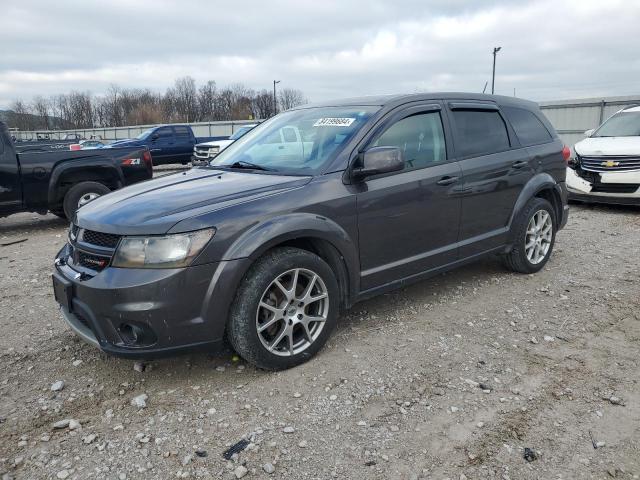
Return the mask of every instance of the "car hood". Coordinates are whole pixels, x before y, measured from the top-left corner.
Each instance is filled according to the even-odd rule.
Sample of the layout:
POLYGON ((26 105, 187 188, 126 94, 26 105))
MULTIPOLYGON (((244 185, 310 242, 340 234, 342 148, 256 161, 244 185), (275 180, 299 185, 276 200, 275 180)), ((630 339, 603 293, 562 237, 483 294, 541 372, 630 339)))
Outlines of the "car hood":
POLYGON ((219 140, 201 143, 197 144, 196 147, 201 147, 220 146, 227 146, 232 143, 233 143, 234 140, 230 140, 226 139, 227 140, 219 140))
POLYGON ((640 136, 635 136, 631 137, 593 137, 587 138, 575 144, 574 149, 576 153, 582 156, 605 156, 628 155, 635 155, 640 156, 640 136))
MULTIPOLYGON (((193 168, 187 171, 164 176, 130 186, 94 200, 77 211, 75 223, 83 228, 108 233, 124 235, 161 234, 166 233, 179 222, 217 210, 303 186, 310 181, 311 177, 290 176, 254 173, 247 171, 236 171, 222 170, 206 168, 193 168)), ((216 225, 202 225, 203 228, 216 225)), ((195 222, 184 222, 191 225, 195 222)))

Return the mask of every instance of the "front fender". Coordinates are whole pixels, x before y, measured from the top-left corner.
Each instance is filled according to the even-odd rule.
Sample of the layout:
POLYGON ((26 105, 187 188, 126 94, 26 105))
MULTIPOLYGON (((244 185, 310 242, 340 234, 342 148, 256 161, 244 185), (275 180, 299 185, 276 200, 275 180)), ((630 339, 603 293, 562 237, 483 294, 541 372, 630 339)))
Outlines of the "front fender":
POLYGON ((297 212, 275 217, 255 225, 240 236, 227 250, 223 255, 222 262, 244 258, 256 259, 271 248, 284 242, 301 238, 306 238, 323 240, 331 244, 342 257, 346 266, 350 285, 352 290, 358 286, 359 258, 356 243, 356 239, 352 239, 345 229, 331 219, 318 214, 297 212))

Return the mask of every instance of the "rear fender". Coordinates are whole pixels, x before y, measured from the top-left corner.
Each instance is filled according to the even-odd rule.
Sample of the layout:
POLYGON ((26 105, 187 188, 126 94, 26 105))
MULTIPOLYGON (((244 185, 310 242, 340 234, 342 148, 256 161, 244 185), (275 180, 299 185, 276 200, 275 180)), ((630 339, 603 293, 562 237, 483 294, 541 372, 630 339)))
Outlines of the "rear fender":
POLYGON ((124 185, 124 176, 120 167, 109 160, 105 159, 92 159, 89 165, 86 159, 80 159, 66 162, 54 168, 49 182, 48 195, 48 201, 50 206, 59 200, 59 193, 58 188, 63 177, 69 174, 78 175, 79 181, 98 181, 103 180, 107 176, 115 180, 118 188, 124 185))
MULTIPOLYGON (((539 173, 530 179, 521 192, 517 200, 509 222, 509 230, 511 231, 514 223, 518 216, 530 199, 534 197, 540 192, 547 189, 551 189, 556 197, 556 204, 559 200, 561 204, 562 195, 561 188, 557 181, 549 173, 539 173)), ((563 205, 554 205, 556 212, 556 219, 559 223, 562 218, 562 211, 563 205)))

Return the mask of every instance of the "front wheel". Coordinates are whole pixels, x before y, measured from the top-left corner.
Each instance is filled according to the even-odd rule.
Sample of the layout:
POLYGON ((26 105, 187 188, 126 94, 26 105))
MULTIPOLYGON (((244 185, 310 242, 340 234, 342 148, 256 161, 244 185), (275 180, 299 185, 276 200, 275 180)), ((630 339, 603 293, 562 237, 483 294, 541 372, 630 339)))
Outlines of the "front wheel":
POLYGON ((232 306, 227 327, 227 335, 235 351, 246 360, 260 368, 271 370, 281 370, 301 364, 315 355, 326 342, 337 322, 339 305, 339 291, 336 277, 327 263, 313 253, 295 248, 286 247, 272 250, 259 259, 250 269, 242 282, 232 306))
POLYGON ((555 240, 557 225, 556 216, 552 205, 546 199, 535 197, 528 202, 514 223, 512 250, 504 256, 504 263, 509 269, 521 273, 534 273, 542 269, 547 262, 552 252, 555 240))
POLYGON ((66 216, 71 221, 77 209, 92 201, 100 196, 110 192, 110 189, 102 183, 91 181, 85 181, 72 186, 65 194, 63 202, 63 209, 66 216))

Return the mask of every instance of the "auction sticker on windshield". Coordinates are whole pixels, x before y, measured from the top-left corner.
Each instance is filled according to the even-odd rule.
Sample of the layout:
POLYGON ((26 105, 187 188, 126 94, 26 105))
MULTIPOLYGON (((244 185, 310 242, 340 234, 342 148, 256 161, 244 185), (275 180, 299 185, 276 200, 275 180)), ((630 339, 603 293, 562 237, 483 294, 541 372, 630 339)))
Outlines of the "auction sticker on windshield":
POLYGON ((317 120, 313 126, 316 127, 325 126, 349 127, 355 120, 355 118, 322 118, 317 120))

